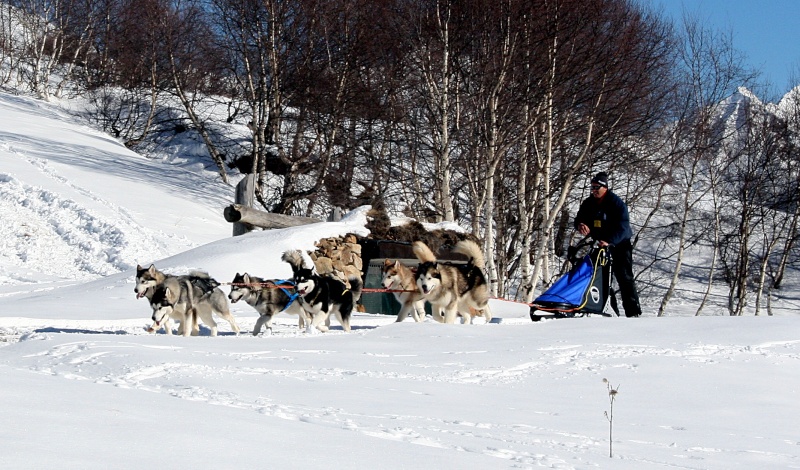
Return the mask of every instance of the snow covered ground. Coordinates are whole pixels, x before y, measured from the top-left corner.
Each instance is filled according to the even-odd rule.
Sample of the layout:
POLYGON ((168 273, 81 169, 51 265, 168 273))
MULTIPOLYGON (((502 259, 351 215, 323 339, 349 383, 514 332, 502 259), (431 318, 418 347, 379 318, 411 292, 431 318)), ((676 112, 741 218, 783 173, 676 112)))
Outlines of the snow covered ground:
POLYGON ((273 335, 250 336, 257 314, 244 303, 231 308, 244 333, 236 337, 223 320, 219 337, 185 337, 147 334, 150 306, 133 296, 134 266, 151 263, 172 274, 204 269, 221 282, 229 282, 237 271, 281 279, 291 271, 279 258, 284 249, 308 249, 321 237, 364 231, 364 212, 354 211, 342 221, 230 237, 231 228, 221 215, 234 193, 200 165, 176 167, 141 157, 49 105, 0 93, 0 417, 0 461, 2 468, 459 468, 770 469, 800 468, 800 399, 800 317, 793 313, 770 317, 691 317, 694 306, 686 303, 670 317, 602 318, 529 322, 526 305, 492 300, 497 323, 468 325, 393 323, 394 317, 371 313, 355 314, 353 331, 345 334, 333 320, 333 331, 322 335, 298 331, 295 317, 279 315, 273 335), (617 389, 611 422, 609 385, 617 389))

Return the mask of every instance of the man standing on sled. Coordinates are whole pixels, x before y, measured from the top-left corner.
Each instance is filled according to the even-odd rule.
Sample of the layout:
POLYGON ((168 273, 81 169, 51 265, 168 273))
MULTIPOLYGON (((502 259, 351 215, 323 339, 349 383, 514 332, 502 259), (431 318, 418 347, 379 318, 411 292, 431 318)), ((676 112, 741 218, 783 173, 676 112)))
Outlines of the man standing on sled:
MULTIPOLYGON (((602 247, 607 247, 612 257, 612 270, 618 284, 624 310, 627 317, 637 317, 641 315, 641 308, 633 274, 632 247, 631 240, 632 234, 627 206, 619 197, 608 189, 608 175, 604 172, 599 172, 591 180, 591 195, 582 202, 574 222, 575 229, 584 236, 589 235, 602 247)), ((615 295, 611 299, 613 309, 618 312, 615 295)))

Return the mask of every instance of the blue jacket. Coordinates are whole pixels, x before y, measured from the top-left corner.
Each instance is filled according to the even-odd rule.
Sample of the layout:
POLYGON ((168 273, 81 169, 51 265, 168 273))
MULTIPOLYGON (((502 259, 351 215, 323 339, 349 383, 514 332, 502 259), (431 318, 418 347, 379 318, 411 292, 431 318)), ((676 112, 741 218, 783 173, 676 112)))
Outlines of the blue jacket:
POLYGON ((633 235, 629 220, 629 214, 626 204, 614 193, 608 190, 601 200, 591 195, 583 201, 575 218, 574 226, 577 230, 579 223, 586 224, 590 229, 590 234, 593 239, 605 241, 611 245, 617 245, 625 241, 629 241, 633 235))

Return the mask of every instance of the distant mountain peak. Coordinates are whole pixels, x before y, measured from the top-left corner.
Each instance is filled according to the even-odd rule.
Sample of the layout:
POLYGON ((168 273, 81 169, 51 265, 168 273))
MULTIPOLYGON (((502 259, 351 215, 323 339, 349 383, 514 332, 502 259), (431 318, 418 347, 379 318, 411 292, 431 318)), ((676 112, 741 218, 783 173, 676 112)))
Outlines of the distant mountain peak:
POLYGON ((762 104, 762 101, 751 91, 747 88, 743 86, 739 86, 736 92, 732 98, 734 98, 734 101, 740 101, 740 99, 750 100, 753 104, 762 104), (741 98, 737 100, 735 95, 739 95, 741 98))
POLYGON ((796 112, 797 109, 800 108, 800 85, 798 85, 783 96, 775 107, 777 107, 777 111, 783 118, 788 117, 790 113, 796 112))

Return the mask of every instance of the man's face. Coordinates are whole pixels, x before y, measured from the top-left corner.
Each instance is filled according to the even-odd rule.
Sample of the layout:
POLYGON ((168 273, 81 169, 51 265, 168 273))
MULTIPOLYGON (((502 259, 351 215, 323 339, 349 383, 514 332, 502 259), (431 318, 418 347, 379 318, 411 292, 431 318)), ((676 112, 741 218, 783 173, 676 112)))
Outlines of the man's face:
POLYGON ((599 184, 593 183, 591 185, 591 191, 592 195, 596 198, 601 198, 605 195, 607 191, 606 187, 599 184))

